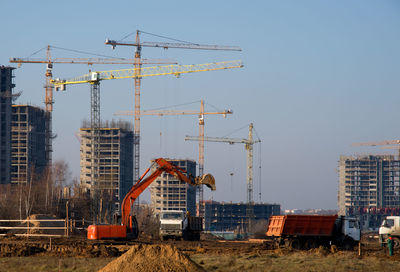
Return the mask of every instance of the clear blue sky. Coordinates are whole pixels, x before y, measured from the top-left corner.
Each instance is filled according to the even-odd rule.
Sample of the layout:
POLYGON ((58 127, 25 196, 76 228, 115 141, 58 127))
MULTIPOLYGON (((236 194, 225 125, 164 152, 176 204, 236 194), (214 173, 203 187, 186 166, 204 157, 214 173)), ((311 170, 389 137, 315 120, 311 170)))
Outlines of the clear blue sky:
MULTIPOLYGON (((133 57, 133 48, 119 46, 114 50, 103 44, 106 38, 119 39, 137 29, 182 40, 206 44, 235 45, 242 47, 243 52, 212 52, 172 49, 167 50, 143 48, 142 58, 172 58, 183 64, 243 59, 245 67, 241 69, 192 74, 178 79, 171 77, 148 78, 142 81, 142 109, 150 109, 205 99, 208 110, 231 108, 235 113, 224 120, 221 116, 206 117, 206 135, 246 138, 247 128, 230 133, 253 122, 261 141, 262 201, 280 203, 283 208, 336 208, 338 176, 336 171, 340 155, 383 151, 372 149, 351 147, 353 142, 393 139, 400 138, 399 114, 400 12, 400 1, 310 1, 87 1, 13 1, 3 0, 0 4, 1 29, 0 64, 7 65, 10 57, 27 57, 48 44, 60 47, 126 58, 133 57)), ((149 159, 162 156, 197 159, 197 142, 184 142, 185 135, 198 135, 196 115, 175 117, 142 117, 141 172, 147 167, 149 159)), ((89 117, 89 86, 70 86, 66 92, 55 94, 53 130, 58 135, 54 142, 54 158, 67 160, 75 176, 79 177, 79 143, 73 134, 79 130, 81 120, 89 117)), ((217 143, 206 143, 205 158, 205 171, 215 175, 217 182, 217 191, 213 193, 206 192, 206 198, 223 201, 245 201, 246 154, 243 145, 232 145, 217 143)), ((44 106, 44 65, 26 64, 15 71, 16 91, 24 91, 17 102, 44 106)), ((111 120, 115 111, 133 109, 133 80, 102 82, 102 120, 111 120)), ((84 74, 89 70, 85 65, 54 65, 54 77, 69 77, 84 74)), ((255 201, 259 199, 259 147, 255 146, 254 170, 255 201)), ((84 55, 56 49, 52 52, 54 57, 88 57, 84 55)), ((164 41, 143 34, 142 41, 164 41)), ((118 69, 111 65, 92 68, 99 70, 118 69)), ((44 57, 46 52, 42 51, 33 57, 44 57)), ((185 109, 197 109, 200 105, 194 104, 185 109)))

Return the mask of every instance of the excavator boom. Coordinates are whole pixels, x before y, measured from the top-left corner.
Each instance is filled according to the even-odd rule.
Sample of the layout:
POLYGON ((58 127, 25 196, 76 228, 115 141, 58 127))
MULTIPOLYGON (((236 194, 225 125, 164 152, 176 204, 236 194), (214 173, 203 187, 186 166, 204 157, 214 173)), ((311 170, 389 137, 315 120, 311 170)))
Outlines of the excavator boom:
POLYGON ((137 238, 138 232, 137 223, 135 217, 131 215, 131 208, 134 202, 141 193, 159 176, 164 172, 173 175, 182 181, 194 186, 205 185, 212 190, 216 189, 214 177, 210 174, 206 174, 200 177, 195 178, 189 175, 182 169, 162 158, 154 159, 154 164, 159 165, 146 179, 145 177, 150 171, 151 167, 149 167, 137 182, 132 187, 123 200, 121 207, 121 225, 91 225, 88 229, 88 239, 125 239, 129 233, 134 233, 133 237, 137 238))
POLYGON ((194 186, 198 186, 204 184, 212 190, 216 189, 214 177, 210 174, 203 175, 202 177, 198 177, 194 178, 187 175, 185 171, 162 158, 154 159, 154 163, 158 165, 157 169, 150 174, 151 175, 146 178, 143 177, 150 171, 151 167, 146 170, 144 174, 130 190, 125 197, 121 205, 122 225, 129 225, 129 218, 132 205, 139 195, 160 175, 164 172, 173 175, 182 181, 194 186))

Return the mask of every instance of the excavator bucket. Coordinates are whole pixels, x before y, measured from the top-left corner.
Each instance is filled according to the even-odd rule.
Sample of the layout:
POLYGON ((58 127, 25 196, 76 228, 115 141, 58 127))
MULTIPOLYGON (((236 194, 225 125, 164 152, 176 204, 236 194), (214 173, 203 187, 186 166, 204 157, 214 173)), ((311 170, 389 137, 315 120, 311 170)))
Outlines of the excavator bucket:
POLYGON ((199 185, 203 184, 210 188, 213 192, 214 191, 216 190, 215 179, 211 174, 205 174, 200 177, 196 177, 196 179, 195 180, 197 185, 199 185))

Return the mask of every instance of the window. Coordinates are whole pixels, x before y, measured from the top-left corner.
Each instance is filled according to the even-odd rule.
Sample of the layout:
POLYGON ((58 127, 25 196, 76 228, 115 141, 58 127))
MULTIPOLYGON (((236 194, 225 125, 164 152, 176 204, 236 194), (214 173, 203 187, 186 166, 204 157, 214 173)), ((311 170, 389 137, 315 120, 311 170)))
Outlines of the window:
POLYGON ((387 219, 383 221, 382 226, 385 227, 390 228, 394 226, 394 219, 387 219))

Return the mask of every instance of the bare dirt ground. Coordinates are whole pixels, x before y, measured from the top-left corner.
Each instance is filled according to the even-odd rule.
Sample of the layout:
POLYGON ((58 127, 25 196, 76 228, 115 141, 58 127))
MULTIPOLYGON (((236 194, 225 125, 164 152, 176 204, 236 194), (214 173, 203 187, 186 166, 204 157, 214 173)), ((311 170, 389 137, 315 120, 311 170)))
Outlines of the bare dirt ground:
POLYGON ((362 255, 359 257, 357 247, 352 251, 336 251, 332 252, 328 249, 322 248, 305 251, 282 249, 275 249, 265 244, 240 241, 221 241, 211 240, 194 242, 190 241, 164 241, 141 239, 131 242, 99 242, 89 241, 84 237, 80 237, 56 239, 31 239, 11 237, 0 238, 0 271, 97 271, 113 261, 115 270, 103 270, 107 271, 119 271, 118 264, 122 267, 140 267, 141 271, 146 271, 146 267, 154 267, 155 262, 162 263, 167 271, 199 271, 203 269, 207 271, 343 271, 400 271, 400 251, 395 251, 395 256, 389 257, 386 251, 380 247, 377 240, 365 240, 362 244, 362 255), (139 266, 145 263, 141 260, 147 260, 148 266, 139 266), (183 265, 192 268, 177 269, 183 265), (128 262, 132 266, 126 266, 128 262))

